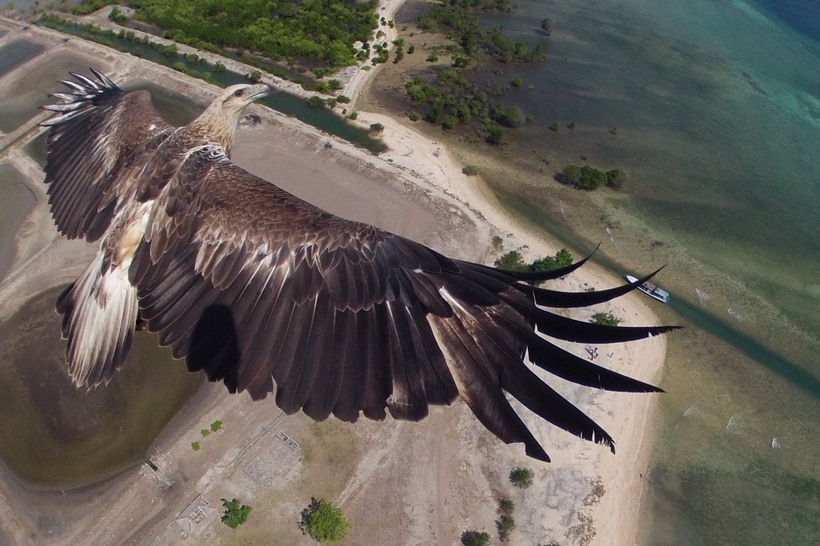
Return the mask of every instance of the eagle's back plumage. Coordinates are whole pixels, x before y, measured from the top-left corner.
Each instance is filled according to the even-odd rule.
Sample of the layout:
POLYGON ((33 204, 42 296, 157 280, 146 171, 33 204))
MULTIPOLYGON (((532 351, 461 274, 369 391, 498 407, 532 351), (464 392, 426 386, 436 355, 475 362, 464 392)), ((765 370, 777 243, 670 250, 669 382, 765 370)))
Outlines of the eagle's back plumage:
POLYGON ((174 130, 161 121, 143 92, 125 93, 96 71, 100 84, 80 76, 69 85, 76 93, 59 95, 64 102, 54 106, 46 181, 55 222, 64 235, 102 241, 100 257, 60 300, 70 373, 76 383, 91 386, 110 379, 124 358, 131 335, 120 312, 137 306, 150 331, 193 371, 204 370, 210 380, 223 380, 230 391, 248 391, 255 400, 275 391, 277 405, 289 414, 301 410, 318 421, 331 415, 354 422, 361 413, 372 419, 384 419, 387 410, 398 419, 418 420, 427 416, 429 404, 450 404, 460 396, 487 428, 507 443, 524 442, 528 454, 543 461, 550 459, 506 399, 505 391, 543 418, 574 434, 615 448, 606 432, 537 377, 523 361, 526 354, 535 365, 568 380, 593 387, 646 393, 660 389, 592 364, 550 343, 535 331, 569 341, 603 343, 631 340, 666 332, 668 327, 612 328, 570 320, 535 306, 576 307, 609 300, 635 288, 641 282, 598 293, 572 294, 533 287, 530 283, 567 274, 584 262, 552 273, 517 273, 450 259, 420 244, 369 225, 338 218, 239 168, 228 159, 226 148, 233 140, 208 136, 205 122, 174 130), (113 290, 126 300, 109 306, 89 305, 87 299, 103 300, 113 290), (96 361, 80 358, 98 347, 109 348, 96 361), (117 327, 100 327, 106 318, 117 327))

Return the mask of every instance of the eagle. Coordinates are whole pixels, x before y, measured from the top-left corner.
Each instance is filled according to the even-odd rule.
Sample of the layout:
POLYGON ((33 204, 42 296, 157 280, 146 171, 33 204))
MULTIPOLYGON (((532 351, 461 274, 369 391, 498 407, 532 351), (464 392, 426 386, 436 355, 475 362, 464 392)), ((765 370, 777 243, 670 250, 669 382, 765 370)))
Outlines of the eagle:
POLYGON ((236 129, 246 107, 272 91, 266 84, 242 84, 226 87, 200 116, 183 128, 168 125, 153 108, 148 91, 126 92, 93 67, 91 76, 73 73, 55 102, 43 107, 55 113, 41 124, 50 128, 45 182, 54 223, 63 236, 99 244, 99 252, 83 274, 59 296, 56 307, 61 316, 68 374, 77 388, 107 384, 126 360, 138 318, 193 372, 204 371, 210 381, 222 381, 231 393, 247 391, 254 401, 275 392, 275 402, 287 415, 300 411, 320 422, 331 415, 350 423, 360 417, 417 421, 428 415, 429 405, 451 405, 460 397, 487 429, 505 443, 523 443, 528 456, 549 463, 549 456, 510 404, 507 394, 545 420, 573 434, 614 449, 614 441, 607 432, 538 377, 531 365, 579 385, 624 392, 660 392, 659 388, 596 365, 559 347, 542 335, 577 343, 625 342, 662 334, 675 327, 611 327, 576 321, 546 309, 589 306, 624 295, 652 276, 609 290, 578 293, 550 290, 537 285, 570 274, 587 260, 549 272, 515 272, 449 258, 417 242, 367 224, 336 217, 243 170, 230 160, 236 129))

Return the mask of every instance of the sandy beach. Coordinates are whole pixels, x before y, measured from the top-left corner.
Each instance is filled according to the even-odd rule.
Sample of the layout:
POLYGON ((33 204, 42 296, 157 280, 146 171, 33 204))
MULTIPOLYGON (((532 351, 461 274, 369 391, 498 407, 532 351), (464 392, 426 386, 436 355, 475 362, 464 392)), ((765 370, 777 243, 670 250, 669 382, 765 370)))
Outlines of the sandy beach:
MULTIPOLYGON (((526 421, 554 459, 548 466, 526 459, 520 446, 506 446, 487 434, 462 403, 436 410, 422 424, 361 422, 339 433, 340 423, 325 423, 319 433, 302 415, 284 419, 290 435, 307 445, 332 433, 355 439, 358 451, 345 460, 346 481, 324 486, 355 523, 347 544, 454 544, 467 528, 492 532, 498 496, 507 496, 516 502, 516 527, 510 544, 532 544, 554 540, 564 544, 629 545, 636 541, 643 472, 648 463, 656 396, 605 393, 550 380, 551 384, 603 426, 616 440, 617 454, 564 433, 522 411, 526 421), (514 466, 529 466, 537 475, 533 486, 525 491, 512 488, 506 476, 514 466)), ((390 117, 359 110, 358 124, 381 123, 387 151, 377 156, 270 110, 252 107, 262 123, 239 132, 233 158, 242 167, 338 215, 371 223, 418 240, 453 257, 489 263, 505 250, 520 249, 527 259, 555 253, 560 245, 506 214, 477 177, 467 177, 443 146, 390 117), (502 238, 503 250, 491 246, 493 236, 502 238)), ((132 469, 93 490, 77 494, 73 510, 50 496, 29 492, 0 466, 0 537, 12 544, 150 543, 160 536, 175 544, 180 535, 167 532, 194 492, 208 491, 214 499, 241 491, 256 498, 255 510, 283 511, 305 500, 305 462, 300 458, 272 491, 242 489, 229 480, 239 475, 237 445, 253 447, 278 413, 270 400, 253 405, 243 396, 228 397, 220 384, 204 387, 159 437, 149 454, 181 487, 164 490, 154 505, 155 480, 142 469, 132 469), (213 418, 240 423, 220 437, 208 456, 191 456, 190 443, 205 422, 213 418), (63 522, 56 534, 41 524, 43 514, 63 522), (100 529, 92 509, 104 510, 112 525, 100 529), (135 503, 147 503, 139 514, 127 509, 135 503), (274 498, 276 492, 291 491, 295 498, 274 498)), ((60 240, 50 222, 39 167, 17 146, 0 152, 0 162, 12 164, 38 193, 36 205, 20 230, 10 272, 0 285, 0 320, 5 320, 36 292, 70 282, 85 266, 93 250, 85 244, 60 240)), ((217 89, 180 74, 74 38, 69 45, 109 64, 114 81, 135 77, 161 82, 171 89, 207 102, 217 89)), ((663 337, 600 348, 599 364, 648 382, 657 382, 663 371, 666 343, 663 337)), ((598 311, 612 311, 628 325, 653 325, 658 320, 637 293, 613 302, 567 314, 582 321, 598 311)), ((592 264, 549 287, 567 290, 602 289, 622 282, 592 264)), ((348 73, 343 93, 355 99, 379 70, 348 73)), ((247 543, 263 543, 264 530, 294 519, 277 515, 258 524, 258 534, 245 528, 247 543)), ((44 40, 52 46, 45 56, 64 47, 50 30, 9 31, 44 40)), ((221 542, 224 531, 212 527, 199 537, 209 544, 221 542)), ((403 2, 388 0, 378 12, 389 20, 403 2)), ((0 79, 0 96, 15 77, 14 72, 0 79)), ((282 544, 306 539, 284 533, 282 544)), ((24 125, 30 131, 43 114, 24 125)), ((570 349, 586 357, 584 346, 570 349)))

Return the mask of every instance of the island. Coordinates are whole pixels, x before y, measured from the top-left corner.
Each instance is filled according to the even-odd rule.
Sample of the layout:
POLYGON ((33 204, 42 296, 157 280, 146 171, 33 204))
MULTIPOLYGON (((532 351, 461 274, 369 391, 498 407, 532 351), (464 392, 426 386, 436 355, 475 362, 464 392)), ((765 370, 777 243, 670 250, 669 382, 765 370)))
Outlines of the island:
MULTIPOLYGON (((637 532, 642 473, 648 464, 654 397, 568 388, 560 392, 602 424, 617 440, 618 455, 533 419, 527 421, 554 457, 550 465, 534 464, 520 448, 495 442, 459 401, 451 408, 434 408, 422 423, 360 421, 352 426, 333 420, 315 424, 302 414, 284 416, 270 399, 252 403, 246 395, 230 396, 224 387, 185 374, 184 363, 153 353, 151 373, 170 373, 178 400, 158 416, 143 408, 144 422, 129 421, 128 410, 95 391, 81 397, 102 396, 100 406, 60 416, 60 402, 32 411, 32 433, 66 434, 59 446, 84 439, 82 425, 97 419, 92 410, 112 417, 113 435, 148 430, 141 442, 125 442, 113 466, 99 445, 100 466, 62 480, 59 472, 28 481, 0 459, 0 541, 16 544, 215 544, 230 541, 246 544, 312 544, 297 524, 302 510, 326 498, 351 523, 343 544, 455 544, 486 532, 529 544, 631 544, 637 532), (515 469, 528 469, 531 481, 526 490, 510 479, 515 469), (67 429, 48 426, 51 418, 75 424, 67 429), (220 524, 224 504, 232 519, 236 526, 220 524)), ((264 106, 253 106, 237 137, 232 158, 244 168, 335 214, 371 223, 415 239, 454 257, 490 264, 508 251, 519 252, 527 262, 556 254, 564 245, 507 213, 479 177, 463 173, 465 162, 429 129, 423 131, 406 115, 391 114, 371 101, 382 70, 393 63, 357 63, 330 76, 340 84, 335 93, 349 100, 333 107, 366 133, 375 126, 384 149, 380 154, 264 106)), ((84 268, 93 250, 84 243, 60 239, 51 221, 42 180, 43 121, 48 114, 37 110, 69 70, 82 72, 94 65, 120 84, 152 89, 158 100, 178 100, 172 113, 191 116, 216 95, 218 87, 181 71, 58 31, 0 17, 0 54, 23 48, 22 60, 0 71, 0 110, 25 110, 19 124, 0 131, 0 174, 13 181, 20 211, 3 227, 0 263, 9 264, 0 281, 0 332, 5 342, 59 337, 59 323, 45 305, 84 268), (36 337, 19 332, 36 327, 36 337)), ((34 394, 52 392, 59 402, 72 385, 57 386, 61 353, 27 361, 35 351, 17 344, 0 365, 11 377, 1 388, 15 388, 19 404, 44 405, 34 394), (19 370, 40 367, 44 370, 26 375, 19 370)), ((596 362, 652 383, 662 373, 666 344, 663 337, 596 350, 596 362)), ((623 324, 656 324, 656 317, 639 297, 631 295, 593 309, 619 317, 623 324)), ((592 264, 549 287, 568 290, 596 290, 618 285, 619 279, 592 264)), ((399 30, 393 22, 403 0, 385 0, 376 7, 386 49, 394 49, 399 30)), ((258 67, 179 43, 180 54, 195 55, 240 74, 252 74, 258 67)), ((318 91, 268 74, 258 76, 277 90, 307 99, 318 91)), ((89 24, 114 25, 106 8, 86 16, 89 24)), ((9 419, 16 409, 0 402, 0 418, 9 419)), ((578 309, 567 316, 587 321, 591 311, 578 309)), ((580 356, 594 355, 578 346, 580 356)))

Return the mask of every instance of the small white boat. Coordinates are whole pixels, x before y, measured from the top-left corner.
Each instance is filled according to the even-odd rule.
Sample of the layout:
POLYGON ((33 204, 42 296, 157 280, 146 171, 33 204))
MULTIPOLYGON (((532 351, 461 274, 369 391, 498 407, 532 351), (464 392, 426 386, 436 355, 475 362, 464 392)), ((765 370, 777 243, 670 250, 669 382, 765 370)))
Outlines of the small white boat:
MULTIPOLYGON (((664 303, 669 302, 669 293, 648 281, 637 287, 641 291, 653 298, 664 303)), ((632 284, 640 279, 626 273, 625 278, 632 284)))

